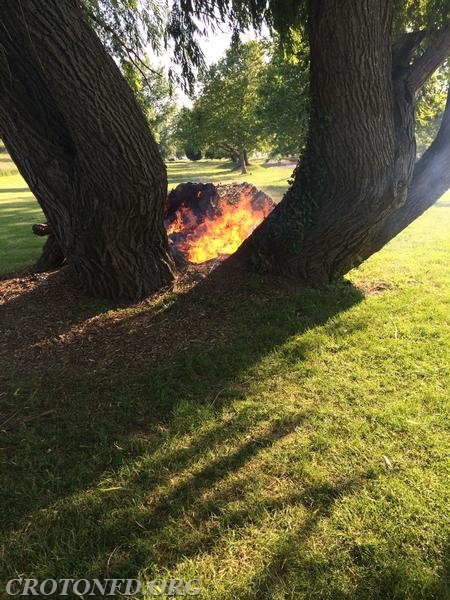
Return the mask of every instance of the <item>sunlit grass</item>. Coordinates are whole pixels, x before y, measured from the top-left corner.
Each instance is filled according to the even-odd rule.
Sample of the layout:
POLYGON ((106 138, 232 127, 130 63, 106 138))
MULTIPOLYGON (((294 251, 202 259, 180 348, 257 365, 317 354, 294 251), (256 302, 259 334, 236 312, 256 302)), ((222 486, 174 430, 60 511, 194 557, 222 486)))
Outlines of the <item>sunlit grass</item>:
POLYGON ((4 176, 17 174, 17 169, 15 165, 8 154, 4 152, 4 148, 0 141, 0 177, 4 176))
POLYGON ((41 209, 21 177, 17 174, 0 178, 0 275, 26 266, 35 261, 39 255, 43 243, 42 239, 34 235, 31 230, 32 224, 42 221, 43 217, 41 209))
POLYGON ((229 161, 209 161, 205 160, 194 162, 168 162, 169 187, 188 180, 196 182, 211 181, 215 183, 230 183, 236 181, 245 181, 251 183, 269 194, 275 201, 279 201, 287 187, 288 181, 291 177, 295 165, 288 167, 269 166, 261 159, 254 159, 248 169, 248 174, 242 175, 229 161))

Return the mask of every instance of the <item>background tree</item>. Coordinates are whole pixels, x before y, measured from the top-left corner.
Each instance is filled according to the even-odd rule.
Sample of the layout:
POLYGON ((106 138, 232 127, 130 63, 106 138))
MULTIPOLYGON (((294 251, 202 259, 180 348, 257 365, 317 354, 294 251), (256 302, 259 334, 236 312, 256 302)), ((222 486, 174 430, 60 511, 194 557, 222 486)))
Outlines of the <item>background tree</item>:
POLYGON ((308 127, 309 117, 309 54, 307 46, 298 32, 294 33, 288 47, 281 45, 278 39, 269 44, 270 59, 259 74, 260 82, 258 88, 258 115, 261 126, 261 136, 267 140, 272 155, 299 155, 304 146, 308 127))
MULTIPOLYGON (((179 111, 178 99, 162 67, 143 69, 143 73, 138 72, 133 64, 128 63, 127 67, 135 73, 136 80, 133 86, 137 98, 143 109, 153 135, 163 158, 166 159, 176 151, 176 145, 174 138, 174 133, 177 115, 179 111)), ((127 81, 131 80, 131 74, 126 73, 127 81)))
POLYGON ((447 91, 450 81, 450 65, 447 63, 435 73, 418 93, 417 102, 416 136, 417 140, 418 152, 421 155, 431 144, 436 137, 440 126, 445 108, 447 91))
POLYGON ((259 76, 265 65, 263 46, 254 40, 246 43, 238 43, 230 48, 223 59, 211 66, 203 78, 199 97, 194 103, 192 109, 183 111, 178 129, 180 137, 190 146, 200 148, 219 148, 238 156, 242 173, 247 173, 248 154, 257 148, 261 141, 261 126, 258 116, 258 96, 259 76))

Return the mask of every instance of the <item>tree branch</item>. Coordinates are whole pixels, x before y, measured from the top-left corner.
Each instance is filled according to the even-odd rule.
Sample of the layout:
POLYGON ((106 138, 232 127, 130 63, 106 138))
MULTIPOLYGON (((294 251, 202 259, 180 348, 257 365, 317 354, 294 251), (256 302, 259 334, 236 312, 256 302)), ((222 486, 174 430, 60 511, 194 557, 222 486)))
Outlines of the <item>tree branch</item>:
POLYGON ((444 193, 450 188, 450 88, 449 86, 446 105, 438 134, 430 146, 415 166, 413 180, 408 195, 407 203, 421 202, 424 210, 430 206, 444 193))
POLYGON ((221 144, 218 144, 218 147, 223 149, 227 151, 228 152, 233 153, 233 152, 237 153, 237 150, 231 146, 227 144, 223 143, 219 143, 221 144))
MULTIPOLYGON (((12 75, 9 64, 7 56, 7 52, 5 48, 1 42, 0 44, 0 82, 10 81, 12 79, 12 75)), ((3 26, 3 28, 7 34, 6 29, 3 26)))
POLYGON ((380 227, 374 232, 373 247, 378 249, 404 229, 437 201, 450 187, 450 88, 449 88, 445 110, 438 134, 432 144, 415 165, 413 179, 409 188, 406 202, 395 212, 389 215, 387 221, 382 221, 380 227))
POLYGON ((412 93, 416 93, 426 82, 434 72, 446 59, 450 54, 450 22, 440 33, 431 45, 427 49, 414 63, 411 67, 407 79, 408 86, 412 93))
POLYGON ((450 87, 449 89, 446 107, 438 135, 420 160, 416 162, 412 181, 409 187, 406 201, 395 211, 388 214, 386 218, 380 220, 376 227, 369 232, 369 246, 372 253, 380 249, 432 206, 450 187, 450 87))
POLYGON ((148 66, 139 56, 136 51, 126 44, 126 42, 120 37, 116 31, 91 11, 82 0, 80 2, 80 4, 82 9, 90 19, 112 36, 126 52, 131 63, 141 75, 149 88, 151 88, 151 85, 145 73, 146 69, 147 70, 161 77, 161 73, 148 66))
POLYGON ((426 34, 425 29, 420 31, 408 32, 393 44, 392 49, 392 61, 394 69, 402 68, 408 68, 411 60, 412 54, 417 47, 423 40, 426 34))
POLYGON ((38 224, 33 224, 32 227, 32 232, 37 236, 42 237, 47 236, 51 234, 51 229, 48 223, 42 223, 38 224))

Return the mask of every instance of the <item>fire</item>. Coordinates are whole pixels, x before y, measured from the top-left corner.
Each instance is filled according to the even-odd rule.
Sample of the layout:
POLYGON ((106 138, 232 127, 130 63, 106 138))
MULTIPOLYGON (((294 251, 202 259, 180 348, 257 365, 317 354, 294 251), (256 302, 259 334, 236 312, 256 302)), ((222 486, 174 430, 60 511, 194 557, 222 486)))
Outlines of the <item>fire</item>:
POLYGON ((266 196, 248 184, 236 186, 230 195, 229 188, 214 188, 215 194, 208 195, 200 189, 192 199, 187 198, 178 203, 178 207, 166 221, 167 232, 172 242, 188 261, 195 263, 200 263, 234 253, 241 244, 273 209, 273 202, 266 196))

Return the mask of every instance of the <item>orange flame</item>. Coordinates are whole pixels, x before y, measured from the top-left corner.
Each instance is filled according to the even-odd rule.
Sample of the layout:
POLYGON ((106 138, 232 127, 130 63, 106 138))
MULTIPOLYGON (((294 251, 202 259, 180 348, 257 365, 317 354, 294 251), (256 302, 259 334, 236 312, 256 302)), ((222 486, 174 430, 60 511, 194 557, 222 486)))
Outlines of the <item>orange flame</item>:
POLYGON ((206 215, 203 222, 197 223, 194 213, 186 206, 180 207, 175 220, 167 229, 167 234, 185 232, 184 240, 176 244, 190 262, 195 263, 201 263, 225 255, 233 254, 242 243, 264 219, 271 212, 271 207, 259 210, 255 210, 252 205, 252 197, 242 193, 238 202, 232 203, 225 201, 221 204, 221 211, 211 217, 206 215))

